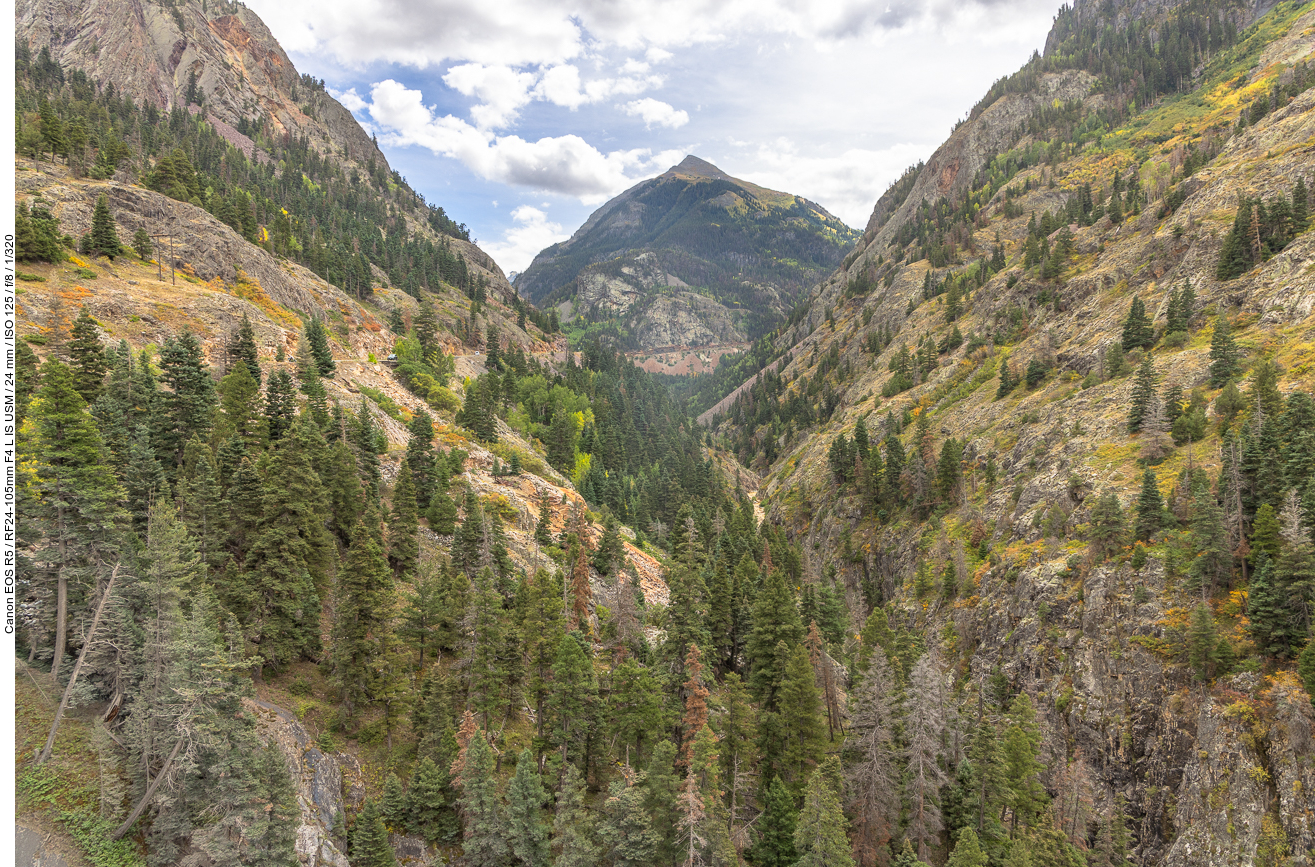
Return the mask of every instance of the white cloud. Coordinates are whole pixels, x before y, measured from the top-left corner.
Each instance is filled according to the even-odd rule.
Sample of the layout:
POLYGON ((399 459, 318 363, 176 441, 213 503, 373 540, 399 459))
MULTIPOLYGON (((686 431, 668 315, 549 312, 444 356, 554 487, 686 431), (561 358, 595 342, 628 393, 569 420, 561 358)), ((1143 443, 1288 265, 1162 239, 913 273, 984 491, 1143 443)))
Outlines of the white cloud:
POLYGON ((343 92, 336 91, 331 87, 326 88, 329 93, 351 112, 355 113, 367 107, 368 103, 356 92, 355 88, 351 88, 343 92))
POLYGON ((637 115, 641 117, 648 128, 657 125, 672 128, 678 128, 689 122, 689 115, 683 110, 677 110, 668 103, 650 98, 631 101, 623 106, 623 111, 627 114, 633 116, 637 115))
POLYGON ((249 0, 287 50, 307 54, 325 52, 353 68, 383 61, 421 68, 461 61, 518 67, 557 65, 603 45, 645 50, 650 63, 670 58, 669 48, 731 41, 743 35, 794 36, 827 44, 895 30, 939 29, 966 18, 981 26, 1010 26, 1022 7, 1035 7, 1040 0, 889 0, 883 4, 865 0, 667 0, 643 3, 611 0, 502 0, 472 3, 467 0, 357 0, 347 4, 321 0, 249 0))
POLYGON ((551 245, 567 239, 571 235, 557 222, 549 221, 545 212, 529 205, 521 205, 510 212, 515 224, 505 231, 501 240, 482 245, 506 271, 524 271, 537 253, 551 245))
POLYGON ((450 115, 439 116, 423 102, 421 93, 390 79, 373 85, 369 114, 382 133, 381 140, 388 145, 424 147, 441 156, 456 158, 482 179, 573 196, 586 203, 601 202, 634 183, 635 179, 670 157, 670 151, 655 156, 647 149, 616 150, 605 154, 574 134, 527 141, 516 135, 498 136, 450 115))
POLYGON ((486 66, 475 62, 452 67, 442 78, 446 84, 466 96, 472 96, 482 101, 471 109, 471 115, 479 129, 493 129, 505 127, 515 120, 520 108, 529 102, 536 79, 534 73, 518 72, 504 65, 486 66))
POLYGON ((794 142, 783 139, 761 147, 746 160, 747 164, 737 175, 768 188, 792 192, 819 203, 850 226, 860 229, 865 227, 876 201, 889 185, 908 166, 929 155, 924 145, 898 144, 878 150, 852 148, 836 155, 822 156, 801 156, 794 142))
POLYGON ((578 68, 574 65, 567 64, 552 67, 545 72, 537 87, 536 94, 554 104, 575 110, 581 105, 589 101, 589 96, 581 91, 581 80, 578 68))

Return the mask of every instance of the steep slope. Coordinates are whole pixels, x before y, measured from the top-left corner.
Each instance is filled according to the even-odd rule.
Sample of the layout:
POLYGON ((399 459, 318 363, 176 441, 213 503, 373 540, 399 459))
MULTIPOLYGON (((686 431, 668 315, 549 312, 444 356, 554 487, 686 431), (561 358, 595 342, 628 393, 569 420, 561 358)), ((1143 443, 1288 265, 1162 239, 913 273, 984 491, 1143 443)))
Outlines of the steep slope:
MULTIPOLYGON (((1071 844, 1092 850, 1125 803, 1138 864, 1277 864, 1275 851, 1307 864, 1315 840, 1309 822, 1312 706, 1291 662, 1307 638, 1274 649, 1254 600, 1257 511, 1315 497, 1315 484, 1299 470, 1258 482, 1259 463, 1304 467, 1300 414, 1313 390, 1311 343, 1315 333, 1315 236, 1309 220, 1315 126, 1315 5, 1081 4, 1059 15, 1045 54, 997 86, 924 166, 915 167, 878 202, 859 248, 811 293, 807 309, 761 360, 767 371, 705 417, 765 480, 759 495, 769 518, 802 545, 809 582, 845 592, 856 634, 875 609, 926 642, 964 693, 962 714, 1003 724, 1009 695, 1029 694, 1043 724, 1044 786, 1071 844), (1125 324, 1138 299, 1155 333, 1124 360, 1125 324), (1211 369, 1229 325, 1244 359, 1239 373, 1211 369), (1153 513, 1142 491, 1147 469, 1170 514, 1153 513), (1216 568, 1204 537, 1227 526, 1228 542, 1216 568), (1154 386, 1146 398, 1129 370, 1147 358, 1154 386), (1266 457, 1227 460, 1232 448, 1258 450, 1261 436, 1272 437, 1266 457), (1108 493, 1121 504, 1127 528, 1111 537, 1108 493), (1130 406, 1141 402, 1153 421, 1129 434, 1130 406), (1113 32, 1134 49, 1130 58, 1108 44, 1113 32), (1199 655, 1204 634, 1224 656, 1199 655), (1230 378, 1247 394, 1231 407, 1230 378), (1148 513, 1164 526, 1132 527, 1148 513)), ((1289 508, 1278 556, 1295 557, 1315 520, 1289 508)))
POLYGON ((792 307, 800 291, 838 263, 856 234, 819 206, 791 194, 772 191, 732 177, 692 154, 664 174, 636 185, 600 207, 570 239, 543 251, 517 280, 517 288, 537 305, 559 306, 566 322, 607 322, 625 347, 647 350, 738 343, 756 337, 776 323, 792 307))

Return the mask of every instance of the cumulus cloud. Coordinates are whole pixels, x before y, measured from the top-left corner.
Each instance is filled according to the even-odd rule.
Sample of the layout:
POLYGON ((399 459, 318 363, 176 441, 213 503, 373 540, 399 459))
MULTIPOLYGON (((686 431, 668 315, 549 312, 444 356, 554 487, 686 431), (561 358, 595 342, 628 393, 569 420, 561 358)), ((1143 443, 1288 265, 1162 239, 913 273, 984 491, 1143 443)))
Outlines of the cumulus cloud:
POLYGON ((655 125, 673 128, 678 128, 689 122, 689 115, 683 110, 678 110, 669 104, 652 98, 646 98, 639 100, 635 100, 625 104, 622 110, 628 115, 641 117, 649 129, 655 125))
POLYGON ((474 97, 481 102, 471 108, 471 116, 479 129, 495 129, 505 127, 516 119, 519 109, 531 100, 531 90, 536 82, 536 76, 532 73, 516 71, 505 65, 486 66, 477 62, 452 67, 442 78, 446 84, 464 95, 474 97))
MULTIPOLYGON (((583 81, 578 68, 570 63, 552 67, 545 71, 534 90, 534 95, 551 103, 574 110, 585 104, 595 103, 612 96, 635 95, 662 85, 663 77, 656 75, 629 75, 613 78, 606 77, 583 81)), ((635 69, 629 63, 623 69, 635 69)), ((638 64, 646 69, 647 64, 638 64)))
POLYGON ((756 152, 746 158, 746 166, 738 176, 769 188, 789 191, 825 205, 828 210, 850 226, 861 229, 865 226, 877 199, 905 168, 928 155, 926 147, 918 144, 897 144, 879 150, 852 148, 836 155, 818 156, 801 155, 793 142, 785 139, 758 147, 756 152))
POLYGON ((475 3, 464 0, 357 0, 351 3, 327 3, 322 0, 250 0, 249 4, 263 17, 289 51, 307 53, 328 52, 343 64, 356 67, 383 61, 423 68, 455 61, 515 66, 551 66, 571 60, 601 45, 644 50, 650 64, 668 58, 669 48, 733 40, 743 34, 784 35, 829 42, 921 26, 939 27, 958 17, 986 12, 996 21, 1007 22, 1021 6, 1036 6, 1037 0, 854 0, 665 0, 649 3, 619 3, 614 0, 503 0, 475 3))
POLYGON ((550 221, 544 211, 528 205, 521 205, 512 211, 513 226, 505 230, 501 240, 484 244, 484 248, 506 271, 524 271, 537 253, 551 245, 567 239, 569 235, 558 222, 550 221))
POLYGON ((389 79, 373 85, 368 111, 385 144, 402 146, 419 145, 441 156, 455 158, 481 178, 508 184, 569 195, 588 203, 600 202, 633 184, 636 177, 670 157, 669 151, 655 156, 647 149, 630 149, 603 153, 577 135, 549 136, 531 142, 514 135, 500 136, 450 115, 438 116, 432 106, 425 106, 421 92, 389 79))

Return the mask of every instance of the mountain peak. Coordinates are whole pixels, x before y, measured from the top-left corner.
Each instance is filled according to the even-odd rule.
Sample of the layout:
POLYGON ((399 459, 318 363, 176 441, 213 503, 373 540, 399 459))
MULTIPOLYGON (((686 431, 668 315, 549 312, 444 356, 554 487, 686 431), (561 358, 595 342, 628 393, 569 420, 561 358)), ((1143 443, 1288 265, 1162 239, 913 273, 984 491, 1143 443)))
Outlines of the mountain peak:
POLYGON ((714 165, 694 155, 687 155, 680 163, 668 170, 668 174, 709 178, 726 178, 730 180, 730 176, 714 165))

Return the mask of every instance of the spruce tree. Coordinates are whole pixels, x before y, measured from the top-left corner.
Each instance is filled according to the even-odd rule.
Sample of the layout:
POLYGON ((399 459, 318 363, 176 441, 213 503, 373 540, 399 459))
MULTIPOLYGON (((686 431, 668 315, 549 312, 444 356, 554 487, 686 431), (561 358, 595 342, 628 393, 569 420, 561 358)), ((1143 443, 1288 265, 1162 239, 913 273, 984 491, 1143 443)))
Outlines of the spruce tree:
POLYGON ((388 524, 388 559, 397 578, 415 571, 419 561, 418 518, 413 478, 408 458, 403 458, 393 496, 392 512, 388 524))
POLYGON ((609 516, 605 525, 605 530, 597 550, 593 555, 593 566, 604 576, 611 575, 624 557, 624 550, 621 539, 618 523, 614 517, 609 516))
POLYGON ((258 359, 258 350, 255 340, 254 330, 247 314, 245 312, 236 332, 230 337, 226 349, 227 358, 230 368, 240 362, 245 363, 252 378, 259 388, 262 380, 261 370, 258 359))
POLYGON ((1239 350, 1232 336, 1232 328, 1227 316, 1221 313, 1217 316, 1209 353, 1210 362, 1209 369, 1210 384, 1212 388, 1221 388, 1239 375, 1241 368, 1239 350))
POLYGON ((779 778, 774 777, 766 790, 766 799, 762 815, 758 822, 759 835, 753 846, 746 851, 746 856, 758 867, 793 867, 799 858, 794 841, 797 819, 793 796, 779 778))
POLYGON ((1148 541, 1165 525, 1165 512, 1164 501, 1159 489, 1158 482, 1153 471, 1149 467, 1144 470, 1141 492, 1136 507, 1136 518, 1134 530, 1134 538, 1139 541, 1148 541))
POLYGON ((643 789, 624 780, 617 780, 612 783, 603 806, 603 815, 597 831, 603 844, 605 859, 614 867, 651 867, 658 862, 656 858, 659 841, 646 806, 643 789))
POLYGON ((553 867, 595 867, 599 859, 599 848, 594 839, 594 825, 592 815, 584 805, 585 788, 584 781, 575 766, 568 764, 565 768, 561 789, 556 801, 556 814, 553 826, 553 841, 560 850, 553 867))
POLYGON ((189 331, 184 331, 179 337, 166 339, 161 351, 160 362, 164 382, 171 390, 163 395, 163 417, 161 427, 162 461, 171 477, 182 456, 186 442, 194 435, 206 440, 210 430, 212 412, 216 402, 216 391, 200 341, 189 331))
POLYGON ((1208 681, 1213 673, 1217 656, 1217 649, 1219 638, 1212 613, 1207 603, 1199 602, 1192 612, 1187 633, 1187 650, 1188 662, 1196 679, 1200 681, 1208 681))
POLYGON ((983 850, 977 835, 973 829, 971 827, 962 829, 950 858, 947 862, 946 867, 988 867, 990 862, 988 856, 983 850))
POLYGON ((395 867, 396 861, 388 836, 383 817, 374 799, 367 799, 353 827, 351 843, 351 860, 354 867, 395 867))
POLYGON ((1117 496, 1113 490, 1107 490, 1097 500, 1091 510, 1088 533, 1088 537, 1097 555, 1103 559, 1123 546, 1126 528, 1123 512, 1117 496))
POLYGON ((1014 818, 1015 827, 1020 822, 1028 826, 1035 826, 1048 800, 1045 790, 1040 781, 1040 775, 1045 769, 1038 756, 1041 743, 1041 734, 1032 702, 1025 692, 1020 692, 1011 704, 1008 715, 1009 725, 1005 732, 1001 750, 1007 784, 1007 803, 1014 818))
POLYGON ((312 317, 305 327, 305 336, 316 371, 321 377, 332 377, 336 372, 336 366, 334 362, 327 331, 322 321, 317 317, 312 317))
POLYGON ((795 867, 853 867, 854 863, 846 833, 848 824, 841 808, 839 793, 832 785, 832 780, 840 775, 839 760, 832 755, 809 780, 795 830, 795 846, 800 855, 795 867))
POLYGON ((494 756, 483 732, 477 728, 465 751, 461 790, 459 802, 464 825, 462 847, 466 863, 474 867, 504 867, 509 854, 508 839, 509 826, 500 801, 494 769, 494 756))
POLYGON ((40 369, 41 386, 29 408, 27 422, 18 439, 19 476, 17 511, 22 524, 47 540, 23 565, 34 570, 23 577, 37 585, 53 589, 55 598, 53 671, 57 673, 64 657, 70 613, 71 589, 97 583, 92 578, 100 564, 116 560, 126 516, 121 505, 125 495, 110 469, 102 439, 78 392, 73 371, 57 361, 49 361, 40 369))
POLYGON ((429 843, 447 843, 455 840, 459 832, 459 824, 453 808, 455 800, 447 770, 428 756, 423 756, 417 764, 408 789, 408 828, 421 836, 429 843))
POLYGON ((553 668, 554 682, 547 701, 552 722, 551 741, 562 750, 564 761, 582 763, 587 757, 586 750, 595 725, 598 687, 597 677, 594 671, 588 643, 578 631, 563 635, 559 642, 553 668))
POLYGON ((746 654, 750 667, 749 688, 764 710, 775 710, 777 706, 777 691, 784 674, 784 659, 777 660, 777 645, 784 642, 787 646, 798 644, 804 638, 804 631, 793 594, 786 583, 784 569, 770 569, 754 604, 751 619, 753 626, 747 643, 746 654))
POLYGON ((276 370, 271 375, 266 389, 264 413, 268 437, 271 443, 276 442, 291 430, 297 413, 297 399, 291 376, 285 370, 276 370))
POLYGON ((133 249, 142 260, 150 260, 153 255, 153 248, 151 238, 144 227, 139 227, 134 234, 132 245, 133 249))
POLYGON ((1129 408, 1127 427, 1130 432, 1139 432, 1152 404, 1156 399, 1157 377, 1152 357, 1148 352, 1139 366, 1133 387, 1131 401, 1129 408))
POLYGON ((784 737, 780 744, 764 744, 763 754, 769 761, 774 758, 779 775, 797 792, 801 792, 805 781, 814 767, 821 761, 825 748, 825 726, 822 707, 822 698, 807 651, 801 643, 790 651, 778 694, 780 727, 784 737))
POLYGON ((517 759, 516 770, 508 785, 507 794, 507 806, 508 842, 515 863, 529 867, 548 867, 549 857, 547 836, 548 830, 540 817, 541 809, 548 796, 544 789, 532 753, 524 748, 517 759))
POLYGON ((76 376, 76 389, 88 406, 95 401, 101 390, 109 367, 99 335, 98 326, 85 304, 71 329, 71 339, 66 347, 76 376))
POLYGON ((411 473, 417 510, 422 513, 428 509, 434 489, 434 457, 432 447, 434 435, 432 417, 424 410, 420 408, 415 414, 408 428, 410 434, 407 445, 407 462, 411 473))
POLYGON ((406 833, 407 828, 408 800, 400 779, 391 771, 386 779, 381 799, 380 811, 387 827, 400 833, 406 833))
POLYGON ((1121 347, 1125 353, 1137 348, 1150 349, 1154 342, 1153 326, 1146 314, 1145 306, 1139 297, 1134 296, 1129 312, 1124 321, 1121 340, 1121 347))
POLYGON ((98 198, 93 212, 91 229, 83 241, 84 252, 104 255, 111 260, 123 253, 122 244, 118 236, 114 221, 109 209, 106 194, 101 194, 98 198))

